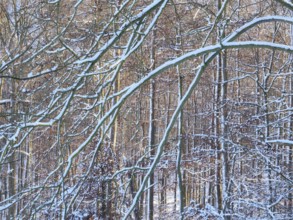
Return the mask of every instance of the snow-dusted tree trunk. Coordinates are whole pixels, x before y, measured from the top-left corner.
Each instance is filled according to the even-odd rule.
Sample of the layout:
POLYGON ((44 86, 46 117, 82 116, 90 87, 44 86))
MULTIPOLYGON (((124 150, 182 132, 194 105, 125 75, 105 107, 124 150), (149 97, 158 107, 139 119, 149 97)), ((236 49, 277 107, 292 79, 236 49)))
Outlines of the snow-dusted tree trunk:
MULTIPOLYGON (((155 111, 155 107, 156 83, 154 78, 150 82, 150 88, 149 109, 149 140, 149 157, 151 162, 149 163, 152 163, 154 155, 155 155, 155 136, 156 132, 155 111)), ((154 181, 155 177, 153 172, 149 178, 148 189, 148 218, 149 220, 153 220, 154 218, 154 181)), ((156 67, 155 47, 156 33, 156 27, 152 32, 151 46, 150 51, 151 70, 154 70, 156 67)))
MULTIPOLYGON (((181 161, 182 157, 186 152, 186 151, 183 140, 183 134, 184 136, 183 129, 183 110, 182 108, 178 117, 178 134, 177 151, 176 168, 178 184, 179 200, 179 207, 180 219, 184 219, 184 208, 186 205, 186 194, 187 194, 186 190, 187 184, 185 171, 182 168, 181 161)), ((176 68, 177 69, 178 77, 178 100, 180 101, 182 97, 183 83, 182 75, 180 74, 180 70, 178 65, 176 68)))
MULTIPOLYGON (((8 192, 8 198, 14 197, 16 193, 17 185, 17 175, 16 168, 17 170, 16 161, 17 157, 15 152, 12 150, 8 159, 8 166, 7 171, 8 175, 8 184, 7 182, 8 188, 7 186, 8 192)), ((11 84, 10 99, 10 108, 9 113, 11 114, 10 119, 10 123, 14 123, 17 120, 15 116, 17 115, 16 96, 16 82, 13 80, 11 80, 11 84)), ((16 204, 14 204, 9 207, 7 219, 15 219, 16 215, 16 204)))
MULTIPOLYGON (((290 54, 289 59, 290 61, 291 59, 291 72, 289 80, 290 80, 289 85, 289 91, 291 91, 291 96, 289 96, 289 106, 292 110, 293 108, 293 93, 292 95, 293 87, 293 54, 290 54)), ((293 111, 291 110, 290 114, 288 134, 289 140, 292 140, 293 138, 293 111)), ((289 160, 289 165, 288 163, 289 168, 292 168, 293 166, 293 145, 289 145, 288 147, 289 155, 288 154, 289 160)), ((290 192, 288 197, 289 202, 288 203, 288 210, 293 210, 293 192, 290 192)), ((292 47, 293 45, 293 24, 291 24, 290 27, 290 43, 292 47)), ((291 15, 293 18, 293 5, 292 3, 291 15)))
MULTIPOLYGON (((176 155, 177 153, 176 164, 177 186, 176 189, 179 193, 179 213, 180 219, 184 219, 184 207, 186 206, 187 200, 187 182, 186 173, 182 168, 181 159, 182 161, 182 155, 186 155, 186 148, 184 138, 185 140, 184 133, 184 117, 183 110, 182 108, 178 116, 177 129, 178 141, 176 146, 177 150, 176 155)), ((178 87, 177 85, 178 93, 178 104, 182 98, 183 92, 183 86, 184 86, 182 73, 181 73, 179 64, 176 67, 176 71, 178 79, 178 87)), ((182 47, 181 28, 181 24, 179 23, 179 19, 177 16, 176 29, 176 43, 175 48, 176 46, 178 56, 180 56, 180 50, 182 47)))

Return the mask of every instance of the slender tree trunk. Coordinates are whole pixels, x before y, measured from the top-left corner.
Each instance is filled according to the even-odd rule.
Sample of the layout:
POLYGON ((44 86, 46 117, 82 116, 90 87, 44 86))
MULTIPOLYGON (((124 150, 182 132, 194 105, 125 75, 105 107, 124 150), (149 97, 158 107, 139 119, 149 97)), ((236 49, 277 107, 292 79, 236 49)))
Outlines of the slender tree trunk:
MULTIPOLYGON (((13 148, 11 154, 11 155, 8 160, 8 197, 10 197, 10 198, 15 195, 16 191, 16 154, 13 148)), ((16 120, 17 107, 16 102, 16 83, 14 79, 11 79, 11 93, 10 97, 11 101, 10 106, 10 115, 11 113, 10 119, 10 123, 12 123, 13 124, 16 120)), ((16 205, 14 204, 12 205, 11 205, 8 211, 8 218, 6 219, 15 219, 16 211, 16 205)))
MULTIPOLYGON (((135 175, 134 175, 131 173, 128 174, 128 178, 130 181, 129 188, 131 196, 132 196, 132 199, 134 199, 136 190, 136 180, 135 175)), ((135 219, 140 219, 139 212, 139 211, 138 207, 134 209, 134 215, 135 219)), ((128 160, 126 166, 129 167, 133 166, 132 165, 128 160)), ((110 215, 110 218, 108 219, 113 219, 110 215)))
MULTIPOLYGON (((187 189, 186 191, 187 183, 186 174, 184 170, 182 172, 181 168, 182 164, 181 163, 182 155, 186 154, 186 151, 183 139, 183 121, 184 123, 183 116, 183 110, 181 110, 178 116, 178 135, 177 152, 176 169, 178 185, 179 199, 179 207, 180 219, 184 219, 184 207, 186 206, 187 196, 187 189)), ((176 69, 178 77, 178 105, 182 97, 183 89, 183 77, 180 72, 180 68, 177 64, 176 69)), ((177 25, 176 36, 176 45, 178 48, 178 52, 181 47, 181 29, 179 21, 177 25)))
MULTIPOLYGON (((214 95, 215 93, 214 113, 213 117, 214 125, 213 123, 214 129, 213 133, 214 131, 215 140, 214 138, 215 163, 215 206, 220 212, 222 209, 221 186, 220 181, 221 177, 220 154, 220 146, 219 139, 218 137, 220 128, 219 125, 219 109, 220 103, 219 105, 220 93, 220 89, 221 75, 219 69, 219 61, 217 64, 217 70, 214 77, 215 85, 215 90, 214 95)), ((219 56, 218 59, 220 61, 219 56)))
MULTIPOLYGON (((143 192, 140 201, 140 206, 139 210, 141 219, 143 215, 144 216, 148 216, 147 209, 146 210, 147 205, 147 201, 144 200, 147 200, 147 193, 143 192)), ((147 136, 147 129, 148 131, 147 125, 144 121, 141 126, 142 131, 142 135, 143 139, 141 143, 143 143, 142 144, 141 148, 144 149, 146 145, 147 147, 148 145, 148 143, 146 138, 143 138, 147 136)), ((144 177, 144 176, 145 175, 141 174, 140 179, 140 186, 142 182, 144 177)), ((141 154, 144 154, 144 150, 143 149, 141 154)), ((140 110, 142 111, 143 108, 141 106, 140 110)), ((142 112, 141 115, 143 115, 142 112)), ((143 165, 145 164, 144 162, 143 165)))
MULTIPOLYGON (((161 184, 161 190, 160 194, 161 194, 160 210, 160 214, 162 214, 163 208, 166 204, 167 202, 167 189, 166 184, 168 183, 167 178, 167 173, 165 169, 165 168, 162 169, 161 184), (161 207, 162 205, 163 207, 161 207)), ((170 86, 168 85, 167 95, 165 96, 166 98, 165 97, 166 112, 167 110, 166 116, 165 127, 166 129, 169 123, 169 119, 170 103, 170 86)), ((174 192, 175 194, 175 199, 176 197, 176 188, 174 192)), ((176 198, 175 200, 175 208, 176 206, 176 198)), ((168 80, 169 82, 169 79, 168 80)), ((176 208, 175 209, 176 211, 176 208)))
MULTIPOLYGON (((101 193, 100 192, 101 198, 101 208, 99 208, 100 212, 100 215, 102 219, 107 219, 107 200, 106 202, 107 198, 107 184, 106 182, 102 180, 100 191, 101 193)), ((104 169, 102 167, 101 170, 101 175, 105 175, 104 169)))
MULTIPOLYGON (((156 132, 155 115, 155 94, 156 86, 155 79, 152 79, 150 83, 150 90, 149 111, 149 155, 151 159, 151 162, 155 154, 155 136, 156 132)), ((148 190, 148 210, 149 220, 153 220, 154 216, 154 173, 152 173, 149 179, 148 190)), ((156 32, 156 28, 154 28, 152 33, 151 48, 151 55, 150 59, 152 63, 151 66, 151 70, 155 69, 155 59, 156 61, 155 52, 155 46, 156 32)))
MULTIPOLYGON (((266 72, 264 69, 264 84, 263 86, 264 90, 263 95, 264 93, 264 104, 265 124, 265 134, 264 141, 267 142, 267 141, 270 136, 270 132, 269 103, 269 91, 270 87, 269 84, 269 80, 271 72, 273 72, 273 65, 274 61, 275 51, 272 51, 271 57, 269 65, 269 68, 266 72)), ((272 204, 274 200, 273 178, 272 165, 274 159, 270 153, 274 150, 275 146, 273 146, 267 145, 268 151, 268 156, 269 160, 267 163, 268 182, 269 198, 269 203, 272 204)), ((273 212, 274 212, 274 206, 269 209, 273 212)), ((275 41, 275 39, 272 40, 275 41)))
MULTIPOLYGON (((6 177, 5 177, 2 175, 1 174, 0 181, 0 201, 5 200, 3 199, 7 198, 7 193, 6 177)), ((0 78, 0 100, 2 100, 4 99, 3 95, 3 91, 4 83, 5 81, 3 77, 1 80, 0 78)), ((6 213, 6 211, 4 211, 0 213, 0 219, 4 219, 4 217, 6 213)), ((4 173, 4 169, 5 169, 3 165, 0 165, 0 172, 3 173, 4 173)), ((2 105, 0 105, 0 111, 1 113, 4 112, 4 106, 2 105)), ((2 140, 0 140, 0 144, 1 146, 4 145, 4 141, 2 140)))
MULTIPOLYGON (((222 64, 220 68, 221 74, 222 74, 221 91, 221 145, 221 152, 222 174, 222 191, 223 213, 225 214, 229 211, 230 207, 229 196, 229 191, 228 186, 229 178, 228 174, 229 174, 228 148, 226 140, 228 139, 228 135, 227 118, 227 79, 228 77, 226 67, 227 60, 226 51, 223 51, 223 52, 220 58, 222 58, 222 64)), ((226 215, 225 219, 231 219, 231 217, 226 215)))
MULTIPOLYGON (((218 110, 220 115, 220 127, 218 135, 220 135, 219 158, 221 162, 221 187, 218 191, 219 198, 218 199, 219 210, 223 212, 225 219, 232 219, 229 215, 228 216, 230 207, 229 201, 228 184, 229 163, 228 158, 228 148, 226 140, 228 139, 227 115, 227 80, 228 76, 226 67, 227 63, 227 57, 225 49, 218 55, 217 64, 218 83, 222 84, 218 87, 218 95, 220 96, 218 100, 220 110, 218 110)), ((225 37, 225 32, 224 27, 218 25, 218 41, 221 42, 223 37, 225 37)), ((222 0, 218 0, 217 8, 219 12, 222 7, 222 0)))
MULTIPOLYGON (((176 166, 178 183, 179 199, 179 207, 180 219, 184 219, 184 208, 186 205, 186 192, 185 187, 183 184, 187 184, 186 181, 183 183, 183 180, 185 176, 183 172, 182 174, 181 167, 181 162, 182 154, 184 154, 184 149, 183 151, 184 145, 182 144, 182 140, 183 130, 182 132, 183 124, 183 112, 182 109, 178 117, 178 136, 177 151, 177 155, 176 166)), ((182 77, 178 71, 178 103, 182 96, 182 77)), ((177 69, 179 68, 177 65, 177 69)))
MULTIPOLYGON (((293 111, 291 111, 291 115, 289 121, 289 140, 292 140, 293 138, 293 111)), ((292 168, 293 166, 293 145, 289 145, 288 149, 289 151, 289 168, 292 168)), ((293 194, 291 191, 289 194, 288 210, 293 210, 293 194)), ((293 74, 291 73, 290 77, 290 81, 289 90, 291 93, 293 90, 293 74)), ((293 106, 293 97, 292 93, 289 97, 289 106, 292 110, 293 106)), ((290 26, 291 30, 291 46, 293 46, 293 25, 290 26)), ((290 57, 291 61, 291 72, 293 72, 293 56, 291 53, 290 57)), ((291 15, 293 18, 293 11, 291 11, 291 15)))

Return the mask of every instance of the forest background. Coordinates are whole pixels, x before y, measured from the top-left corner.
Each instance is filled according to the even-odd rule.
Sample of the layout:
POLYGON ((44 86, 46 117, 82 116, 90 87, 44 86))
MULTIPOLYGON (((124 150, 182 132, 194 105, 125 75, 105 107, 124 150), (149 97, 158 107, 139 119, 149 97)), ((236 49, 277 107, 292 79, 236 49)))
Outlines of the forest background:
POLYGON ((293 133, 293 3, 289 0, 117 0, 0 0, 0 219, 233 219, 293 219, 292 169, 293 133))

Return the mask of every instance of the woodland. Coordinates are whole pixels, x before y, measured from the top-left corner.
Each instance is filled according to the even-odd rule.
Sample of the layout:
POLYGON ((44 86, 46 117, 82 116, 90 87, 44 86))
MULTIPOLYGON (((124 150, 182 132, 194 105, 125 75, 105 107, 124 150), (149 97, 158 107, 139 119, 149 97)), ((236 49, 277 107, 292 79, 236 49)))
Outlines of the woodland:
POLYGON ((21 219, 112 220, 196 219, 200 220, 293 219, 293 0, 0 0, 0 219, 7 220, 21 219))

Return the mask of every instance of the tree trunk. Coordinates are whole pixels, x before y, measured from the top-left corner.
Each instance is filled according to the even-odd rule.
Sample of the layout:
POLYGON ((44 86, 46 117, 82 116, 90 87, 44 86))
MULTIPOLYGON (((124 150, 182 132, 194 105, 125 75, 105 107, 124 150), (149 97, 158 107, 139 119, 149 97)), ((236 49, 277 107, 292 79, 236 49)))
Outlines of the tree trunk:
MULTIPOLYGON (((152 163, 152 158, 154 157, 155 153, 155 136, 156 132, 155 115, 155 94, 156 86, 155 79, 152 79, 150 83, 150 88, 149 111, 150 109, 149 116, 149 151, 150 163, 152 163)), ((155 179, 154 174, 153 172, 150 176, 148 186, 148 210, 149 220, 153 220, 154 216, 154 177, 155 179)), ((151 48, 151 54, 150 59, 152 63, 151 64, 151 70, 155 69, 155 59, 156 61, 155 52, 155 44, 156 34, 156 30, 155 27, 152 33, 151 48)))
MULTIPOLYGON (((293 138, 293 111, 291 111, 291 115, 289 121, 289 140, 292 140, 293 138)), ((289 165, 288 163, 289 168, 292 168, 293 166, 293 145, 289 145, 288 147, 289 153, 289 165)), ((292 190, 289 194, 288 210, 293 210, 293 195, 292 190)), ((293 92, 293 75, 291 72, 290 78, 290 85, 289 91, 293 92)), ((293 96, 292 93, 290 97, 289 95, 289 106, 292 110, 293 106, 293 96)), ((291 42, 291 46, 293 46, 293 26, 292 23, 290 27, 291 29, 291 34, 290 38, 291 42)), ((293 56, 291 53, 290 57, 291 61, 291 71, 292 73, 293 71, 293 56)), ((291 15, 293 18, 293 11, 291 11, 291 15)))

